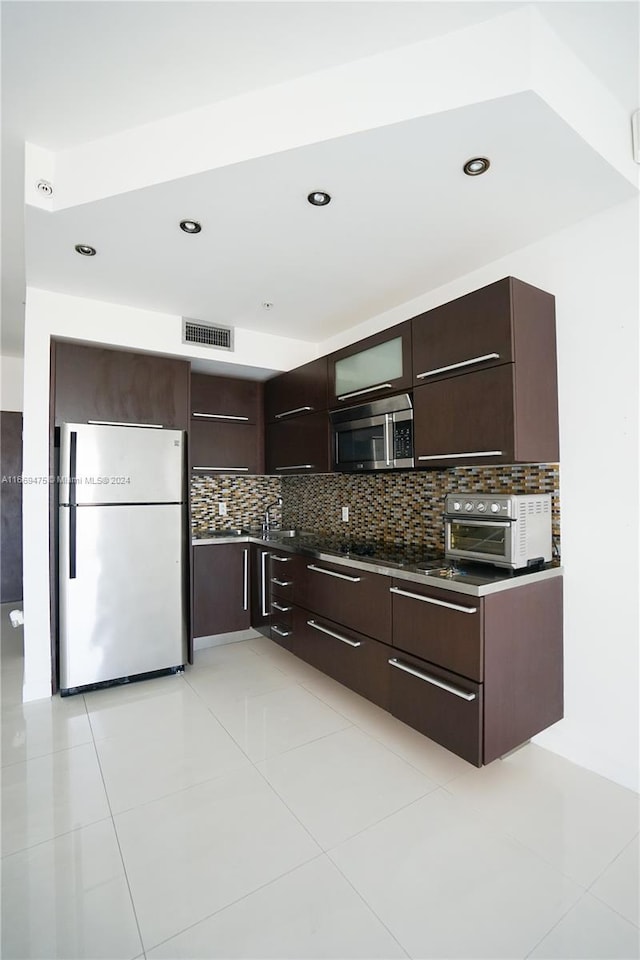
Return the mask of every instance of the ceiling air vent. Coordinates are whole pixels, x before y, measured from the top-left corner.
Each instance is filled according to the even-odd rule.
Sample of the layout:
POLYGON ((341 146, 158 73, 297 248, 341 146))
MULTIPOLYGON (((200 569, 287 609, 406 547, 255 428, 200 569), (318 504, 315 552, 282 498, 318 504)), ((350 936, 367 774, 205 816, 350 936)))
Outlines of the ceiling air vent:
POLYGON ((233 328, 224 327, 203 321, 198 321, 183 317, 183 342, 220 349, 233 350, 233 328))

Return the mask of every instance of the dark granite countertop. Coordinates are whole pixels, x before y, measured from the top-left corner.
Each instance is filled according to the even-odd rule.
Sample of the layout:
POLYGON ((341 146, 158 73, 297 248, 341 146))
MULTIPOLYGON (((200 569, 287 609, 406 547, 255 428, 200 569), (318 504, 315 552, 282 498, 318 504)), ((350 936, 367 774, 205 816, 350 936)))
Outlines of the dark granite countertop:
POLYGON ((516 572, 480 563, 450 563, 441 553, 419 545, 352 541, 347 538, 334 538, 308 532, 300 532, 293 536, 284 536, 276 530, 268 534, 250 530, 221 530, 193 532, 192 545, 240 542, 252 542, 306 555, 335 564, 370 570, 380 574, 477 597, 561 575, 563 569, 556 560, 534 569, 525 568, 516 572))

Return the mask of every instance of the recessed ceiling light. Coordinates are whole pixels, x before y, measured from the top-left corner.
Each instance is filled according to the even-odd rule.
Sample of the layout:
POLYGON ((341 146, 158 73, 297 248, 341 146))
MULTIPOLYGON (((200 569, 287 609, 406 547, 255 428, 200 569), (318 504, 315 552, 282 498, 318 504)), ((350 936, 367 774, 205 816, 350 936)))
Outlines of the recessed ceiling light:
POLYGON ((90 245, 80 244, 76 244, 74 250, 82 256, 91 257, 96 255, 96 249, 90 245))
POLYGON ((475 176, 483 174, 489 169, 490 165, 489 159, 482 157, 476 157, 469 160, 464 164, 463 169, 464 173, 469 176, 475 176))
POLYGON ((182 231, 188 234, 195 234, 200 233, 202 229, 201 225, 198 221, 187 219, 180 221, 179 227, 182 231))
POLYGON ((312 191, 307 198, 309 203, 315 206, 326 206, 331 200, 331 196, 327 193, 323 191, 312 191))

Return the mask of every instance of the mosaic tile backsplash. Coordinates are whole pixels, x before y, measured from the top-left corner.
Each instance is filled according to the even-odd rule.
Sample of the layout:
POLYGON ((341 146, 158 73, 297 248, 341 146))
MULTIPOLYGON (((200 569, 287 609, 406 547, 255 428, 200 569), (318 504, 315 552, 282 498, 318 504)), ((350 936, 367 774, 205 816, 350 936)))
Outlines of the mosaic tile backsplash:
POLYGON ((442 517, 445 495, 451 492, 525 493, 552 493, 553 534, 558 556, 560 548, 559 467, 554 464, 543 465, 462 467, 439 471, 420 471, 358 475, 346 474, 327 474, 281 478, 267 476, 241 477, 230 476, 200 477, 192 480, 192 522, 194 530, 221 529, 254 525, 261 522, 266 505, 273 502, 280 494, 283 498, 282 517, 277 507, 272 512, 273 519, 284 526, 345 539, 417 544, 439 550, 444 550, 442 517), (227 517, 218 516, 218 500, 228 502, 227 517), (350 518, 348 522, 341 521, 341 509, 348 505, 350 518))

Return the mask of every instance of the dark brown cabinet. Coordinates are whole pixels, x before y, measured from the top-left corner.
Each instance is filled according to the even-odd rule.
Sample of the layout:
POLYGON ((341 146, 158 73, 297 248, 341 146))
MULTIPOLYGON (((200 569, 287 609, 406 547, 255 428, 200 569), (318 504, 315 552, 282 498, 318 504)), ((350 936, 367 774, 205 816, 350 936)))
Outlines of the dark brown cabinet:
POLYGON ((192 632, 194 637, 203 637, 246 629, 250 627, 250 568, 248 543, 200 544, 193 547, 193 605, 192 632))
POLYGON ((64 342, 55 342, 53 370, 55 397, 55 423, 101 421, 131 424, 155 424, 167 428, 187 430, 189 425, 189 388, 190 364, 185 361, 150 355, 106 349, 64 342))
POLYGON ((327 357, 322 357, 273 378, 265 383, 265 413, 267 421, 276 422, 290 417, 327 411, 327 357))
POLYGON ((258 382, 198 374, 191 374, 191 387, 190 461, 193 473, 243 473, 252 474, 263 472, 262 387, 258 382))
POLYGON ((510 276, 413 319, 413 370, 415 417, 415 466, 425 467, 522 462, 555 462, 559 458, 555 324, 555 301, 551 295, 510 276))
POLYGON ((299 577, 301 557, 287 551, 272 550, 269 555, 267 566, 268 576, 270 623, 271 638, 276 642, 287 649, 293 652, 294 636, 294 625, 293 621, 294 611, 293 599, 299 577))
POLYGON ((329 355, 329 408, 354 405, 409 389, 412 382, 411 321, 406 321, 342 349, 329 355))
POLYGON ((326 411, 288 418, 274 423, 267 424, 266 433, 266 473, 282 476, 300 474, 323 473, 329 471, 329 421, 326 411))

